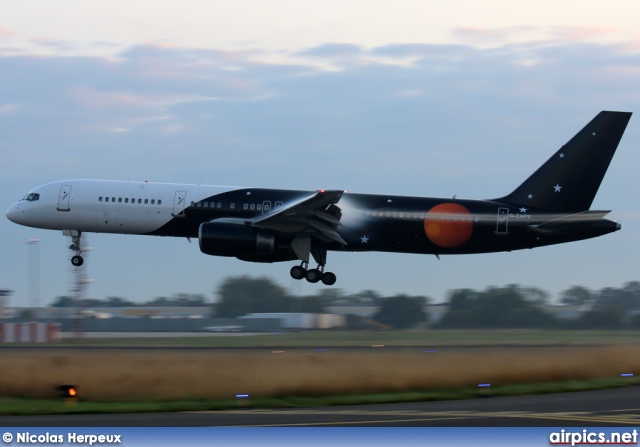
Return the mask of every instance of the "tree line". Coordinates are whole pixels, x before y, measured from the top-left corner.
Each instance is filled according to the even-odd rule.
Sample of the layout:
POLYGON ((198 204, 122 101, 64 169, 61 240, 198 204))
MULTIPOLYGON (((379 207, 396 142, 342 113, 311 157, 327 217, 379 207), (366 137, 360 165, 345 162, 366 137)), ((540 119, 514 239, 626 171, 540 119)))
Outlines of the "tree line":
POLYGON ((56 298, 51 306, 58 307, 106 308, 111 307, 204 307, 212 305, 203 294, 192 294, 180 293, 170 297, 158 297, 152 300, 141 303, 136 303, 125 298, 119 297, 109 297, 103 300, 97 299, 85 299, 77 300, 73 297, 69 296, 61 296, 56 298))
MULTIPOLYGON (((560 318, 545 308, 550 302, 550 295, 542 289, 513 284, 501 287, 489 287, 484 290, 458 289, 448 292, 446 302, 442 304, 444 316, 429 326, 434 329, 503 328, 557 329, 640 329, 640 282, 634 281, 625 284, 620 288, 609 287, 596 291, 580 286, 574 286, 562 292, 558 301, 575 312, 574 318, 560 318)), ((349 294, 340 289, 330 288, 319 289, 315 295, 295 296, 268 278, 240 276, 226 278, 214 293, 217 297, 214 303, 208 302, 204 295, 178 294, 170 298, 160 297, 145 303, 137 304, 119 297, 111 297, 104 300, 87 299, 80 302, 81 307, 175 306, 182 307, 212 307, 212 316, 231 318, 253 313, 287 312, 328 313, 327 308, 331 306, 371 306, 377 309, 371 319, 395 329, 409 328, 429 323, 430 317, 426 310, 432 301, 429 297, 400 295, 384 296, 372 290, 349 294)), ((53 307, 79 307, 72 297, 58 297, 54 303, 53 307)))
POLYGON ((599 291, 592 291, 580 286, 574 286, 562 292, 559 303, 572 308, 576 315, 572 318, 561 318, 545 310, 543 306, 548 303, 548 294, 540 289, 511 285, 503 287, 490 287, 483 291, 468 289, 461 289, 448 292, 448 307, 444 317, 433 327, 438 328, 523 328, 550 329, 640 329, 640 282, 628 282, 621 288, 605 288, 599 291))

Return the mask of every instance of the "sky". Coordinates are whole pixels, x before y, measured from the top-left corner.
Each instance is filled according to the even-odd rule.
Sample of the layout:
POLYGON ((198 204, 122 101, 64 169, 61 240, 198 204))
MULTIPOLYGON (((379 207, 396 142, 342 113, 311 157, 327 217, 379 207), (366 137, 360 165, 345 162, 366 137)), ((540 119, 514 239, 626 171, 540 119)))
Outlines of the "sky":
MULTIPOLYGON (((640 111, 640 4, 636 1, 546 1, 313 1, 286 0, 258 1, 109 1, 76 0, 0 2, 0 204, 6 209, 36 186, 56 180, 87 178, 301 189, 342 189, 353 192, 474 199, 498 198, 512 191, 601 110, 640 111)), ((327 268, 338 275, 337 287, 350 294, 371 288, 384 295, 424 295, 443 302, 449 290, 518 284, 542 288, 555 297, 577 283, 595 290, 638 280, 637 258, 640 246, 639 118, 634 114, 591 208, 613 210, 609 217, 623 225, 619 232, 591 240, 518 252, 446 257, 381 253, 329 253, 327 268)), ((100 299, 117 296, 140 302, 181 293, 203 294, 213 301, 220 283, 230 275, 266 276, 297 295, 313 294, 325 286, 289 278, 290 263, 258 264, 204 255, 185 239, 96 234, 87 234, 86 274, 91 280, 86 296, 100 299)), ((21 227, 2 217, 0 221, 0 288, 14 290, 8 305, 50 304, 57 296, 69 294, 74 280, 67 239, 59 232, 21 227)))

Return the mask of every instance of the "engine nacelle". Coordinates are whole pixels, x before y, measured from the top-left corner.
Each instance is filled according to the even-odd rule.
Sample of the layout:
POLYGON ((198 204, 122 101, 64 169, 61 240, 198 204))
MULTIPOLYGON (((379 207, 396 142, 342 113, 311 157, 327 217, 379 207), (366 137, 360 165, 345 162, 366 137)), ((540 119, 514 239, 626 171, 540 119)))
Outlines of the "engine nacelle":
POLYGON ((276 234, 268 230, 258 229, 254 227, 231 223, 223 223, 209 222, 200 225, 198 234, 200 249, 205 254, 217 256, 242 257, 251 257, 257 255, 267 255, 276 253, 276 234))

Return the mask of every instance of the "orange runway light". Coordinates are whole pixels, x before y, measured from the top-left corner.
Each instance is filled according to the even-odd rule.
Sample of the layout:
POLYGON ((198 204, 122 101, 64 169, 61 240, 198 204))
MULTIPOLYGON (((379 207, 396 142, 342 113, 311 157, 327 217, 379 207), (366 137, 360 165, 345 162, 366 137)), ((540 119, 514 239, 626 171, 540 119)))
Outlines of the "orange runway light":
POLYGON ((74 385, 60 385, 56 387, 58 392, 59 396, 66 399, 76 399, 78 396, 78 387, 74 385))

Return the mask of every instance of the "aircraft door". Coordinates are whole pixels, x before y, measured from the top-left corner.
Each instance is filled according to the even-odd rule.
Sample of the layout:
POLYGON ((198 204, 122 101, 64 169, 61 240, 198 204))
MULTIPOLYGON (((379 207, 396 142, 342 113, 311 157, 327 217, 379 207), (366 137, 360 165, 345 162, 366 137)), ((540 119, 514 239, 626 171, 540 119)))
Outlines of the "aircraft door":
POLYGON ((58 211, 70 211, 70 197, 71 185, 63 185, 60 189, 57 208, 58 211))
POLYGON ((262 207, 262 214, 269 214, 269 213, 271 210, 271 202, 269 201, 264 201, 262 207))
POLYGON ((173 210, 172 217, 185 217, 184 211, 186 204, 186 191, 176 191, 175 193, 173 206, 173 210))
POLYGON ((496 235, 508 235, 508 230, 509 208, 498 208, 497 220, 496 235))

